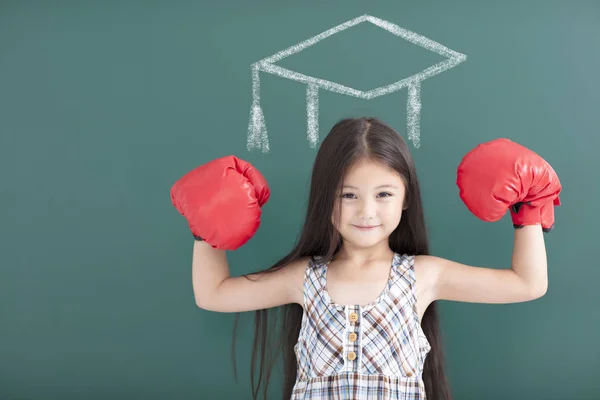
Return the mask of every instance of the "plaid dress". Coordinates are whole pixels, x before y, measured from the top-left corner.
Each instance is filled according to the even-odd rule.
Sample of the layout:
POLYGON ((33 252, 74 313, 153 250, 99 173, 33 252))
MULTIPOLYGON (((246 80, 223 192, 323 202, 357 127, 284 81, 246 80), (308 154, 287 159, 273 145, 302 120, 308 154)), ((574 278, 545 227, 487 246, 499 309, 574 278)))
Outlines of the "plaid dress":
POLYGON ((297 375, 291 399, 329 400, 333 399, 388 400, 396 399, 421 400, 426 399, 422 375, 423 364, 431 347, 418 321, 415 291, 414 256, 395 254, 387 286, 376 300, 365 306, 336 304, 330 297, 325 284, 328 265, 313 257, 307 267, 304 280, 304 312, 298 341, 294 348, 297 360, 297 375))

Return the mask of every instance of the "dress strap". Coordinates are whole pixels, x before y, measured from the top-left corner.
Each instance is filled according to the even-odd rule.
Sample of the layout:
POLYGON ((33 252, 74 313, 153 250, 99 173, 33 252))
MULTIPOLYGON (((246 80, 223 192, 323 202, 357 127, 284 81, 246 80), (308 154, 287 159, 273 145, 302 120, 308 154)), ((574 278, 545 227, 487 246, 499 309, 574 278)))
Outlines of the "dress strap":
POLYGON ((321 300, 323 296, 324 283, 324 275, 323 273, 325 265, 321 262, 320 262, 318 257, 313 256, 309 260, 305 273, 304 284, 304 298, 305 308, 309 307, 317 301, 321 300))

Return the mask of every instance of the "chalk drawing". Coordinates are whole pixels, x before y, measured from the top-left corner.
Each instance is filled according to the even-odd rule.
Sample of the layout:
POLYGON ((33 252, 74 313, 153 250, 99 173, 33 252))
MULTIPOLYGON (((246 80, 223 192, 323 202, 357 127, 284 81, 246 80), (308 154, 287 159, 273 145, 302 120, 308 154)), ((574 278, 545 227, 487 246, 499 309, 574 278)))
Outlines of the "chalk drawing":
POLYGON ((416 148, 420 147, 421 84, 426 79, 441 73, 466 60, 466 55, 459 53, 444 46, 439 43, 387 21, 366 14, 336 26, 306 40, 256 62, 251 65, 252 77, 252 90, 253 98, 247 135, 247 148, 250 152, 255 149, 259 149, 264 152, 269 152, 269 141, 264 114, 260 104, 260 71, 307 84, 307 137, 310 147, 316 147, 319 137, 318 112, 319 89, 323 89, 333 92, 368 100, 400 90, 407 86, 407 127, 408 137, 416 148), (411 76, 388 85, 365 91, 355 89, 330 81, 309 76, 275 65, 275 63, 289 56, 297 53, 333 35, 364 22, 369 22, 405 40, 447 58, 411 76))

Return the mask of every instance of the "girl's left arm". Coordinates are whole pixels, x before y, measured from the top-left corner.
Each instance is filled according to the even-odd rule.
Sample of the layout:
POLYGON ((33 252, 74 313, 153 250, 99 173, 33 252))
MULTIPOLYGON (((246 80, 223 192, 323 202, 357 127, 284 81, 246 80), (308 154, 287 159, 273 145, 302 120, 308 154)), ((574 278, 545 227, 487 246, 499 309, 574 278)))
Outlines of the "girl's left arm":
POLYGON ((548 285, 546 252, 543 234, 554 228, 554 207, 561 204, 559 196, 562 188, 559 178, 551 166, 537 154, 524 146, 505 138, 498 138, 475 147, 462 158, 457 170, 457 182, 461 199, 473 214, 484 221, 498 221, 509 209, 514 229, 514 244, 510 268, 499 269, 470 266, 436 257, 422 256, 415 257, 415 272, 417 276, 418 306, 423 311, 430 302, 438 299, 482 303, 510 303, 528 301, 541 297, 546 293, 548 285))
POLYGON ((415 261, 415 269, 417 276, 417 280, 423 284, 423 294, 419 301, 428 304, 435 300, 447 300, 478 303, 510 303, 528 301, 541 297, 546 293, 548 285, 546 251, 542 227, 538 225, 529 225, 514 230, 514 244, 510 268, 499 269, 471 266, 433 256, 416 256, 415 261))

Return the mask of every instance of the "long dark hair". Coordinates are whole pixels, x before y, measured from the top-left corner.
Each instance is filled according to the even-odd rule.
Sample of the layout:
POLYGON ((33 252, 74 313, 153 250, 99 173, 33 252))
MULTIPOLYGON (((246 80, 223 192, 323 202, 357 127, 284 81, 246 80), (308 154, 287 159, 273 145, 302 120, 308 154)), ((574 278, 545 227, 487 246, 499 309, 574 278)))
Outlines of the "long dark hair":
MULTIPOLYGON (((267 269, 259 272, 273 272, 289 263, 304 257, 318 255, 330 261, 340 249, 342 241, 329 216, 334 212, 336 193, 347 170, 357 161, 367 159, 382 163, 396 171, 403 177, 407 187, 405 208, 399 225, 389 237, 389 247, 393 252, 417 255, 429 254, 428 237, 424 218, 419 184, 413 160, 405 141, 394 129, 377 118, 360 118, 344 119, 335 124, 323 141, 317 153, 312 172, 309 198, 305 221, 300 236, 291 252, 267 269)), ((257 400, 261 383, 265 400, 272 369, 280 349, 283 355, 284 371, 283 399, 290 399, 297 374, 297 362, 294 351, 301 325, 303 309, 299 304, 288 304, 277 308, 257 310, 255 314, 255 331, 250 374, 253 398, 257 400), (269 323, 269 311, 282 313, 276 316, 281 320, 280 331, 275 331, 269 323), (255 386, 257 355, 260 355, 258 378, 255 386)), ((444 363, 436 304, 432 302, 424 314, 421 324, 431 348, 425 362, 423 374, 428 400, 451 400, 450 388, 444 372, 444 363)), ((239 315, 237 313, 234 328, 233 351, 234 373, 235 375, 235 335, 239 315)))

